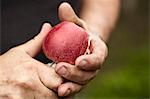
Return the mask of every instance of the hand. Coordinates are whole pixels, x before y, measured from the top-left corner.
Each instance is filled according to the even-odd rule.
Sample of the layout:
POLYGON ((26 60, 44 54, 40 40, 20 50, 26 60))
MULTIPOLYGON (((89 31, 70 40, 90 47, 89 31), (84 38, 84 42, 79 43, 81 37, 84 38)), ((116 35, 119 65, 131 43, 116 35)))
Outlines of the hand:
POLYGON ((14 99, 58 99, 57 94, 54 93, 53 90, 56 90, 58 86, 62 83, 62 78, 56 74, 54 68, 51 67, 51 68, 44 64, 32 58, 33 57, 40 51, 43 39, 47 34, 49 30, 50 32, 51 26, 47 23, 45 24, 44 24, 42 29, 40 33, 33 39, 24 44, 11 49, 7 52, 4 54, 0 56, 0 98, 7 99, 9 98, 14 99))
POLYGON ((104 41, 97 35, 93 33, 93 34, 88 30, 88 26, 82 19, 78 18, 71 7, 68 3, 64 3, 60 5, 59 10, 59 17, 61 21, 69 21, 73 22, 82 27, 90 34, 91 41, 90 48, 91 53, 87 55, 83 55, 77 58, 75 62, 75 66, 68 63, 62 62, 61 62, 57 64, 55 69, 58 74, 69 81, 68 81, 64 83, 60 86, 58 88, 58 95, 61 96, 68 96, 68 95, 76 93, 80 91, 84 85, 88 83, 91 79, 95 77, 100 68, 100 67, 104 61, 107 55, 107 47, 104 41))

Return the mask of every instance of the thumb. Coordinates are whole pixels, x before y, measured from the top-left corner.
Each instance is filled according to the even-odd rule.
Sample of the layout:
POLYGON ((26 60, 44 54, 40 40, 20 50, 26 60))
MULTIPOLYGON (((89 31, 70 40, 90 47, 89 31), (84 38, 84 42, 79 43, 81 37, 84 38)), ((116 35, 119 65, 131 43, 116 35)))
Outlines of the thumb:
POLYGON ((69 21, 74 23, 82 27, 87 30, 87 27, 84 21, 79 18, 75 13, 73 9, 70 4, 66 3, 65 1, 64 3, 62 3, 59 7, 58 11, 59 17, 61 21, 69 21))
POLYGON ((42 28, 39 34, 29 41, 19 46, 20 49, 23 50, 32 57, 33 57, 37 54, 38 54, 41 49, 42 45, 42 43, 44 39, 51 29, 52 28, 50 24, 49 23, 45 23, 42 27, 42 28))

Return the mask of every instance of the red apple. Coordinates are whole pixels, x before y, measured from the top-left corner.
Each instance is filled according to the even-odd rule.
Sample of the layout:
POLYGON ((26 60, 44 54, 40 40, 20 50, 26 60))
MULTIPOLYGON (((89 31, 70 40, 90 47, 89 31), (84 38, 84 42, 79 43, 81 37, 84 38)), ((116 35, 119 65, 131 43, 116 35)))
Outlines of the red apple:
POLYGON ((46 56, 51 60, 57 63, 60 62, 67 62, 71 64, 74 64, 77 57, 79 57, 81 55, 85 54, 86 51, 88 47, 88 35, 86 31, 84 29, 73 23, 72 22, 64 21, 52 28, 52 29, 48 34, 45 39, 43 43, 43 50, 46 56))

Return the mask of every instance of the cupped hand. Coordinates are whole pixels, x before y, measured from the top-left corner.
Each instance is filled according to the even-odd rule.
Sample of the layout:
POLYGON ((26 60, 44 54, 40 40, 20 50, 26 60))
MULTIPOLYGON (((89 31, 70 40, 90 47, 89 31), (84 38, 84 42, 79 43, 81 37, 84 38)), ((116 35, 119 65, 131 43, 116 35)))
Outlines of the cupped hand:
POLYGON ((60 86, 63 81, 61 77, 56 74, 54 68, 48 66, 32 58, 33 57, 38 53, 41 49, 42 42, 45 37, 50 30, 51 28, 50 24, 46 23, 47 24, 44 24, 40 33, 33 39, 24 44, 21 45, 13 48, 4 54, 0 56, 0 98, 7 99, 9 98, 14 99, 58 99, 57 94, 54 93, 54 89, 55 90, 60 86))
POLYGON ((62 62, 61 62, 57 64, 55 69, 58 74, 64 78, 69 80, 59 86, 58 89, 58 95, 61 96, 66 96, 79 92, 82 88, 85 85, 93 78, 95 77, 101 66, 105 60, 106 57, 108 52, 107 47, 104 41, 95 33, 91 33, 91 32, 88 28, 88 24, 87 24, 81 19, 76 15, 71 6, 67 3, 62 3, 59 8, 59 17, 61 21, 69 21, 73 22, 78 25, 85 29, 89 34, 90 40, 91 38, 90 45, 90 54, 86 54, 78 57, 75 62, 75 65, 72 65, 68 63, 62 62))

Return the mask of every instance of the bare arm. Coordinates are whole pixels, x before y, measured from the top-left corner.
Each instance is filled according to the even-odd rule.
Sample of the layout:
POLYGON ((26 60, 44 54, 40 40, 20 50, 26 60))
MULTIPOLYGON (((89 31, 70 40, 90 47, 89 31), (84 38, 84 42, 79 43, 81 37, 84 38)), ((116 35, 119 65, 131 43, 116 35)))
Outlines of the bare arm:
POLYGON ((69 64, 64 62, 61 62, 57 64, 55 69, 56 73, 71 82, 66 82, 59 86, 58 91, 58 95, 61 96, 66 96, 71 93, 75 93, 82 89, 83 85, 87 84, 91 79, 95 77, 105 60, 107 56, 108 52, 108 51, 107 47, 105 43, 108 39, 111 31, 112 29, 115 25, 116 20, 118 16, 119 8, 119 0, 81 0, 82 2, 82 8, 80 14, 81 19, 77 16, 71 6, 67 3, 62 3, 59 7, 59 12, 58 10, 59 17, 61 21, 68 21, 73 22, 78 25, 84 28, 88 33, 90 32, 94 33, 89 35, 90 39, 90 45, 91 51, 90 49, 90 54, 82 55, 77 58, 74 65, 69 64), (96 36, 95 33, 99 33, 96 36))
POLYGON ((91 32, 100 33, 99 36, 106 42, 108 39, 111 31, 115 25, 118 15, 120 4, 119 0, 81 0, 82 4, 82 8, 80 13, 80 17, 87 23, 89 27, 88 27, 91 32))

